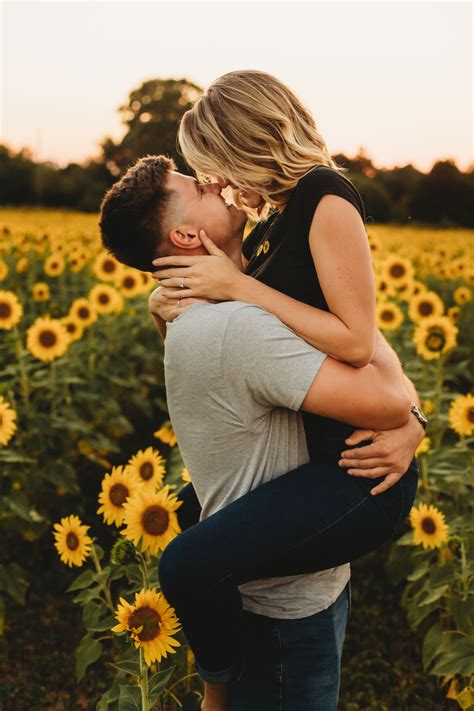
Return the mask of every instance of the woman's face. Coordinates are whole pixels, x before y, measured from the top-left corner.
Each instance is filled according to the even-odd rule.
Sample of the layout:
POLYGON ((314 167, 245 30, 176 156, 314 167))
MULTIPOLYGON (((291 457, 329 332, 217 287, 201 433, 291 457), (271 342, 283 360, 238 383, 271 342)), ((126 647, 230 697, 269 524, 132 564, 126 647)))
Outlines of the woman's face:
POLYGON ((246 208, 253 209, 258 208, 262 202, 262 197, 257 192, 250 190, 246 190, 235 187, 231 182, 224 178, 218 176, 215 178, 222 190, 228 187, 232 188, 234 203, 240 201, 244 209, 246 208))

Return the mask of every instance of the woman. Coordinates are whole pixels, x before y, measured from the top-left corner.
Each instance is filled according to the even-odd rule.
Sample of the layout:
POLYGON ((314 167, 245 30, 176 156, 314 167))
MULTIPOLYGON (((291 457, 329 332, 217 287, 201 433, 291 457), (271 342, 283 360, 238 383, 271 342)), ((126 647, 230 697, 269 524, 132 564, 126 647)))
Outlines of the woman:
MULTIPOLYGON (((266 219, 258 223, 243 245, 247 271, 243 276, 225 256, 203 237, 204 245, 215 255, 182 268, 179 256, 157 259, 157 276, 163 289, 163 316, 178 315, 183 299, 239 300, 257 304, 278 316, 284 323, 315 347, 358 368, 370 362, 376 337, 374 280, 364 224, 364 209, 359 193, 333 162, 311 116, 289 89, 275 78, 262 72, 245 71, 229 73, 217 80, 182 119, 179 138, 186 162, 198 173, 216 177, 222 187, 232 186, 237 203, 264 214, 268 207, 278 208, 266 219)), ((372 483, 363 469, 355 469, 360 479, 341 474, 340 454, 353 428, 339 422, 305 414, 304 418, 309 454, 314 467, 313 494, 307 493, 315 503, 312 547, 289 561, 283 558, 269 569, 257 568, 252 579, 300 574, 332 567, 369 552, 391 537, 408 514, 416 492, 417 472, 414 459, 403 478, 376 479, 378 496, 371 496, 372 483), (345 537, 355 507, 364 502, 371 534, 352 548, 345 537), (325 496, 338 503, 332 516, 330 555, 319 561, 314 554, 322 544, 328 549, 328 527, 322 523, 315 508, 327 513, 327 503, 318 496, 324 478, 325 496), (377 528, 381 506, 390 525, 377 528)), ((197 667, 205 680, 235 678, 236 623, 195 645, 197 667)), ((180 536, 164 552, 159 576, 167 599, 176 609, 186 633, 193 626, 192 589, 175 589, 167 581, 168 560, 180 561, 180 536)), ((240 575, 237 555, 232 568, 221 568, 211 552, 207 552, 215 571, 215 581, 209 584, 208 611, 212 610, 212 600, 229 600, 229 621, 237 619, 236 597, 228 592, 247 580, 240 575)), ((180 518, 183 529, 199 521, 199 506, 191 484, 180 493, 184 501, 180 518)), ((290 480, 295 492, 300 486, 297 470, 271 482, 275 488, 290 480)), ((255 491, 239 499, 241 509, 249 502, 249 511, 265 520, 266 511, 251 509, 255 491)), ((372 456, 364 461, 373 475, 389 474, 372 456)), ((198 540, 203 521, 186 533, 198 540)), ((351 445, 360 444, 365 436, 350 440, 351 445)), ((252 551, 239 551, 242 556, 252 557, 252 551)), ((411 385, 413 402, 417 397, 411 385)))

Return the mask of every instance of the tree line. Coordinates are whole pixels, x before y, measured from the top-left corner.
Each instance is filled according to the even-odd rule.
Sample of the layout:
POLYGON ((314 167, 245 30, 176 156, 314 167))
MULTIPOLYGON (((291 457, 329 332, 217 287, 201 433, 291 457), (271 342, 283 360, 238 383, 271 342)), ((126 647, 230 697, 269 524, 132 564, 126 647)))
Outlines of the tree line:
MULTIPOLYGON (((0 143, 0 205, 32 205, 76 209, 88 212, 97 211, 104 193, 125 171, 135 160, 144 155, 164 153, 173 157, 180 171, 190 173, 175 143, 180 118, 194 103, 203 89, 187 80, 156 79, 146 81, 130 93, 127 102, 118 109, 125 130, 122 139, 116 142, 108 136, 101 142, 99 156, 81 164, 71 163, 65 167, 59 167, 53 163, 35 161, 30 150, 26 148, 16 152, 0 143)), ((338 164, 348 169, 347 175, 360 191, 366 207, 367 222, 394 223, 422 223, 447 227, 451 226, 474 227, 474 164, 465 172, 460 171, 453 160, 436 161, 428 173, 423 173, 410 164, 389 169, 376 167, 362 147, 354 158, 340 153, 332 156, 338 164)))

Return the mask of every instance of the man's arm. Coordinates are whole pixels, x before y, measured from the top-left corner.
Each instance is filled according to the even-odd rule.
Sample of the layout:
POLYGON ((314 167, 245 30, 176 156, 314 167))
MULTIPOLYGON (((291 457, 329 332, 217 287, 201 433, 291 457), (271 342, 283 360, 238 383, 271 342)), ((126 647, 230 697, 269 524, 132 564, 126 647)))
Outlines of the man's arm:
POLYGON ((360 427, 383 430, 404 426, 409 421, 411 405, 413 401, 406 386, 406 378, 403 373, 398 357, 383 337, 377 334, 374 356, 370 364, 362 368, 355 368, 330 357, 326 358, 313 381, 301 406, 302 410, 348 423, 360 427))

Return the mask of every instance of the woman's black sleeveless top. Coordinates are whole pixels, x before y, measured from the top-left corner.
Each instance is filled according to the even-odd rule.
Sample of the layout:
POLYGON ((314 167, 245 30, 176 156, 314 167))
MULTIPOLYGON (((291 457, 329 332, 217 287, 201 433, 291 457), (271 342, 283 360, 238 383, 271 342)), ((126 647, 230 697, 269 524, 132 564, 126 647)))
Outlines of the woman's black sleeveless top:
MULTIPOLYGON (((244 241, 243 252, 249 262, 247 273, 263 283, 300 301, 326 311, 329 309, 322 291, 309 247, 309 232, 316 207, 324 194, 334 194, 347 200, 357 208, 365 224, 365 212, 362 199, 356 187, 346 177, 328 166, 316 166, 300 180, 291 194, 283 213, 275 212, 256 226, 244 241)), ((338 458, 340 453, 347 447, 344 441, 355 428, 337 421, 303 412, 303 418, 310 457, 316 461, 338 458)))

